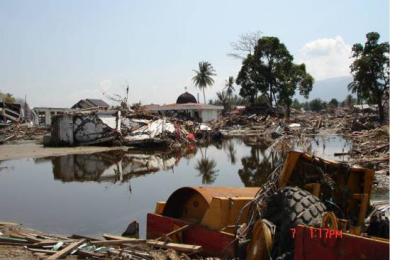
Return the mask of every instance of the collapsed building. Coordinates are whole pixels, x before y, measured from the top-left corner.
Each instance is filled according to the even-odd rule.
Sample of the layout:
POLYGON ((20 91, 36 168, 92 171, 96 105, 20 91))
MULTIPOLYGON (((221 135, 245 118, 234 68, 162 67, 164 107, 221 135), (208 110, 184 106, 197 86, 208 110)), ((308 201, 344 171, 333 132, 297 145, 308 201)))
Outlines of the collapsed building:
POLYGON ((79 111, 98 110, 108 110, 110 106, 104 101, 100 99, 92 99, 89 98, 85 99, 81 99, 70 108, 48 107, 36 107, 32 110, 36 113, 36 119, 35 124, 44 127, 50 127, 52 123, 52 119, 54 116, 77 112, 79 111))
POLYGON ((94 145, 102 143, 113 142, 116 140, 121 132, 121 111, 106 111, 98 111, 90 113, 76 113, 60 115, 56 115, 52 118, 51 131, 51 135, 46 135, 44 138, 44 146, 64 146, 87 145, 94 145))

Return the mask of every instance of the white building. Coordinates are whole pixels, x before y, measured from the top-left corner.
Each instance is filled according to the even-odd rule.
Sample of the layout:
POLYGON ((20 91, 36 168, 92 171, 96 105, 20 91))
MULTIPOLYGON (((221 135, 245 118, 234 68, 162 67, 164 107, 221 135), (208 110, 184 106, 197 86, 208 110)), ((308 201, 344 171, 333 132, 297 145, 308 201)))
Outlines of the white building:
POLYGON ((197 103, 196 99, 191 93, 185 92, 179 96, 175 104, 159 105, 154 104, 142 106, 145 110, 154 112, 158 112, 165 115, 170 115, 175 113, 184 114, 188 116, 201 122, 208 122, 219 118, 223 110, 223 106, 219 106, 204 104, 197 103))

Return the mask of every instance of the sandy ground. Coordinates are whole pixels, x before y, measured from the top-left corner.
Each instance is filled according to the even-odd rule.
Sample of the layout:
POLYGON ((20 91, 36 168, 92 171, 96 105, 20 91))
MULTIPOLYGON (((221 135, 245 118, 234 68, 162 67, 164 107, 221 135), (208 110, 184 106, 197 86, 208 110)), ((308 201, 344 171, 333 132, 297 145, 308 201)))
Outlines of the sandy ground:
POLYGON ((128 150, 128 147, 100 147, 94 146, 72 147, 46 147, 33 141, 26 141, 22 142, 9 144, 0 145, 0 160, 5 160, 25 158, 35 158, 53 156, 58 156, 70 154, 87 154, 106 151, 115 150, 128 150))

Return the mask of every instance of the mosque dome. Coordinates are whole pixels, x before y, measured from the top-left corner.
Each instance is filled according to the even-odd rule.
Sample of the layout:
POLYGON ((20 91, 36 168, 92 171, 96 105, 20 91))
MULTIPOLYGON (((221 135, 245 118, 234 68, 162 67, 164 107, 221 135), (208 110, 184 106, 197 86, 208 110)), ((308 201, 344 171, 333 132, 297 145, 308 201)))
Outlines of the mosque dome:
POLYGON ((197 101, 195 97, 191 94, 188 92, 184 92, 186 93, 182 93, 177 99, 176 103, 178 104, 193 103, 197 103, 197 101))

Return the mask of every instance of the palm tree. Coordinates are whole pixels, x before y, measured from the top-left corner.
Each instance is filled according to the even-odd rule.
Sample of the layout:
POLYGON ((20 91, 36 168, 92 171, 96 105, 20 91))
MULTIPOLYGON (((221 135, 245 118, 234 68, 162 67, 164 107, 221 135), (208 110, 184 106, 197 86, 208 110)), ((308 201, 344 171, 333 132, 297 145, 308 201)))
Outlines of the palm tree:
POLYGON ((199 62, 199 70, 192 70, 196 73, 195 75, 192 79, 194 83, 194 84, 197 88, 202 89, 203 93, 204 100, 204 104, 206 104, 205 89, 206 87, 211 86, 214 84, 214 79, 211 77, 216 75, 216 73, 213 67, 209 62, 203 61, 204 62, 199 62))
POLYGON ((224 113, 225 113, 229 110, 230 104, 229 105, 230 101, 228 95, 225 91, 221 91, 216 93, 217 97, 217 103, 221 104, 224 108, 224 113))
POLYGON ((225 81, 225 85, 226 93, 227 93, 229 98, 231 98, 233 93, 235 90, 234 85, 235 81, 233 76, 231 76, 225 81))

